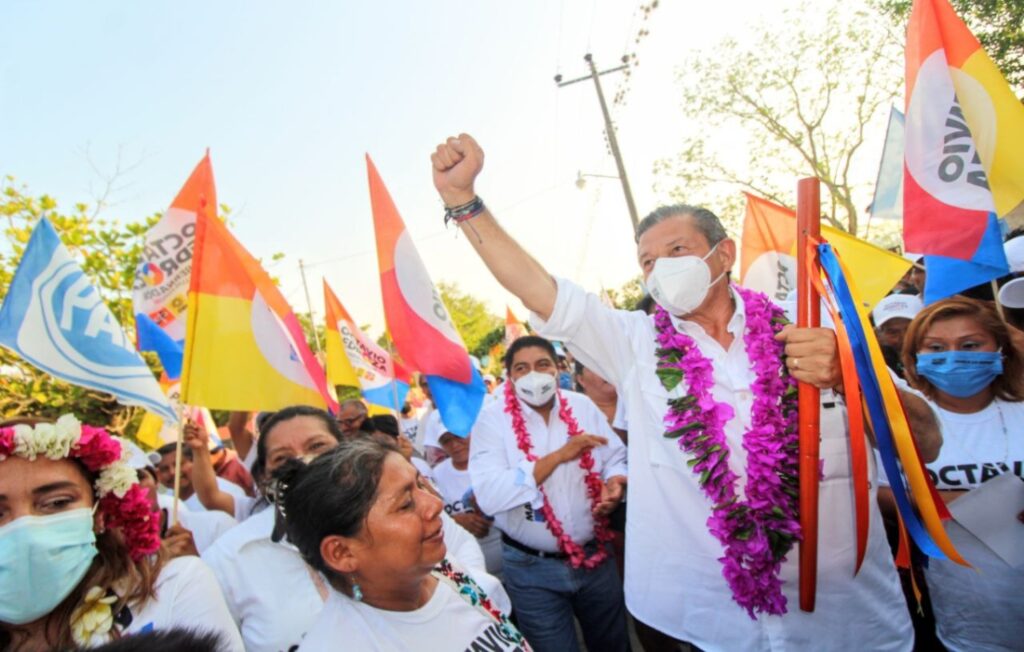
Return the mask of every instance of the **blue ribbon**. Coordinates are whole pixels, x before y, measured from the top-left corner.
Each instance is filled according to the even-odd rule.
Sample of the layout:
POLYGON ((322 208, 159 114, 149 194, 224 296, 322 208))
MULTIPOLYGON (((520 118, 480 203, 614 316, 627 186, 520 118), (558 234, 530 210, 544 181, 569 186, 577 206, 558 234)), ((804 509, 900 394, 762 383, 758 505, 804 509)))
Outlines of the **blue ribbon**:
MULTIPOLYGON (((946 555, 936 545, 912 507, 902 473, 897 461, 897 455, 889 422, 886 413, 876 369, 872 363, 867 339, 856 305, 837 258, 830 244, 824 243, 818 246, 820 261, 837 301, 839 313, 846 327, 853 352, 864 399, 870 415, 881 459, 896 500, 898 509, 912 538, 918 547, 929 556, 945 559, 946 555)), ((849 409, 857 409, 856 405, 849 409)))

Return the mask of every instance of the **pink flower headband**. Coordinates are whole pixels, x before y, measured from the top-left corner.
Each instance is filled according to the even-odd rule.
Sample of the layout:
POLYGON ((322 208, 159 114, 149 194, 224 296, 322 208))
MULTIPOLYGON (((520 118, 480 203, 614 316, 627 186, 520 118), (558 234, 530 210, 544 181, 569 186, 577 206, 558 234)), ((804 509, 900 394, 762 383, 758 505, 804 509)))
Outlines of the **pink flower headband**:
POLYGON ((39 423, 34 427, 22 424, 0 428, 0 463, 12 454, 33 461, 38 455, 53 460, 69 458, 79 461, 91 472, 98 474, 94 487, 106 525, 121 530, 131 558, 136 561, 160 548, 159 519, 153 510, 146 491, 138 484, 136 471, 127 463, 130 454, 119 438, 111 436, 105 429, 82 425, 72 414, 65 414, 54 423, 39 423))

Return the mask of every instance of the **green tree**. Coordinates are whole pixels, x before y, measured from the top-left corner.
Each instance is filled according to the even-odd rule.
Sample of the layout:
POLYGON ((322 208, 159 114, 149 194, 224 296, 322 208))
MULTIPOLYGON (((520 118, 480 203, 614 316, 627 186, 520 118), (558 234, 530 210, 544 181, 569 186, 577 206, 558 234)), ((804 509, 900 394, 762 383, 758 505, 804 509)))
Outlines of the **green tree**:
POLYGON ((485 303, 481 300, 461 290, 455 282, 439 282, 437 288, 454 324, 462 337, 467 349, 475 355, 479 355, 480 346, 487 341, 488 336, 504 324, 498 316, 489 312, 485 303))
POLYGON ((697 51, 679 68, 684 114, 697 117, 700 123, 684 138, 677 158, 657 162, 654 170, 675 200, 728 206, 727 228, 738 234, 737 216, 742 214, 742 191, 748 191, 792 207, 796 177, 818 176, 823 183, 822 211, 829 224, 856 233, 859 223, 859 207, 868 203, 868 190, 874 179, 874 165, 856 165, 869 125, 881 124, 902 83, 902 43, 884 18, 860 3, 831 0, 790 9, 774 20, 754 25, 749 38, 726 38, 713 47, 697 51))
POLYGON ((604 290, 608 298, 616 308, 627 310, 635 310, 640 301, 646 293, 643 284, 641 275, 638 275, 625 283, 619 289, 608 289, 604 290))
MULTIPOLYGON (((145 232, 160 217, 156 214, 137 222, 119 223, 98 216, 95 209, 84 203, 75 204, 68 212, 60 210, 56 201, 48 195, 32 196, 9 175, 0 180, 0 216, 5 244, 0 245, 0 303, 4 299, 33 229, 44 213, 52 223, 66 246, 98 289, 102 298, 122 325, 132 324, 131 295, 137 261, 140 256, 145 232)), ((0 416, 29 415, 55 417, 66 412, 73 412, 86 422, 102 425, 117 433, 133 432, 142 416, 142 409, 120 404, 109 394, 68 384, 38 370, 7 349, 0 348, 0 416)), ((160 367, 153 355, 147 359, 154 368, 160 367)))
MULTIPOLYGON (((1024 92, 1024 3, 1019 0, 951 0, 951 5, 968 26, 1020 97, 1024 92)), ((899 29, 904 29, 907 24, 912 4, 911 0, 874 0, 877 7, 890 18, 899 29)))

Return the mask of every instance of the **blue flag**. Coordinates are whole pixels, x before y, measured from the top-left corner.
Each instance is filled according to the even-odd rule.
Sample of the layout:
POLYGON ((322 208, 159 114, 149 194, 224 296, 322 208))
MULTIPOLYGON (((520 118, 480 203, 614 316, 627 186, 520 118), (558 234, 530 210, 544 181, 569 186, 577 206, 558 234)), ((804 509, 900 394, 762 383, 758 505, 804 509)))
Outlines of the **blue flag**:
POLYGON ((98 291, 62 244, 54 228, 46 218, 41 218, 33 232, 0 311, 0 345, 10 349, 38 368, 69 383, 110 393, 124 404, 140 406, 172 422, 177 421, 176 414, 152 373, 102 299, 98 291))
POLYGON ((868 210, 873 219, 894 219, 901 220, 903 216, 904 148, 905 116, 893 106, 890 115, 872 203, 868 210))
POLYGON ((176 380, 180 379, 183 360, 183 342, 176 342, 147 315, 143 313, 137 313, 135 317, 136 321, 137 345, 140 351, 151 351, 156 353, 159 358, 169 380, 176 380))

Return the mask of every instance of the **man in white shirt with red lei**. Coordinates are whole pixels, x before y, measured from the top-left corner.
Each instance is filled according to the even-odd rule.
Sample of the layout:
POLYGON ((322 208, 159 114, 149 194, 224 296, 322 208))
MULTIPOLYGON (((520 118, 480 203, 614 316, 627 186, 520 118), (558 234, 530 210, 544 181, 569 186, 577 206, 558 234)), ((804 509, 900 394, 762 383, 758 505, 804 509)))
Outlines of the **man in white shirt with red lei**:
POLYGON ((618 572, 608 544, 611 538, 606 517, 623 499, 626 482, 626 449, 596 405, 583 395, 558 389, 556 351, 549 340, 529 335, 512 342, 504 358, 508 379, 498 400, 484 406, 472 431, 469 470, 478 505, 484 513, 492 514, 501 533, 504 582, 521 630, 535 651, 556 652, 579 649, 573 616, 579 621, 588 651, 627 651, 628 645, 624 602, 618 572))
MULTIPOLYGON (((676 640, 688 642, 704 650, 911 650, 914 633, 883 530, 872 481, 870 527, 865 560, 854 575, 856 549, 845 408, 833 392, 823 391, 817 604, 810 614, 799 610, 796 539, 799 535, 795 384, 800 380, 831 391, 841 382, 833 331, 785 326, 781 310, 762 295, 729 284, 737 249, 713 212, 683 205, 658 209, 641 222, 636 234, 638 259, 647 288, 659 305, 654 315, 612 309, 574 283, 553 277, 503 230, 474 191, 474 182, 483 166, 483 151, 465 134, 442 143, 432 156, 434 182, 446 207, 446 219, 457 222, 496 279, 530 309, 537 333, 567 342, 575 357, 619 389, 629 424, 630 500, 626 531, 625 600, 635 618, 676 640)), ((942 440, 933 414, 919 397, 902 394, 924 460, 934 459, 942 440)), ((871 479, 877 471, 869 459, 871 479)))

